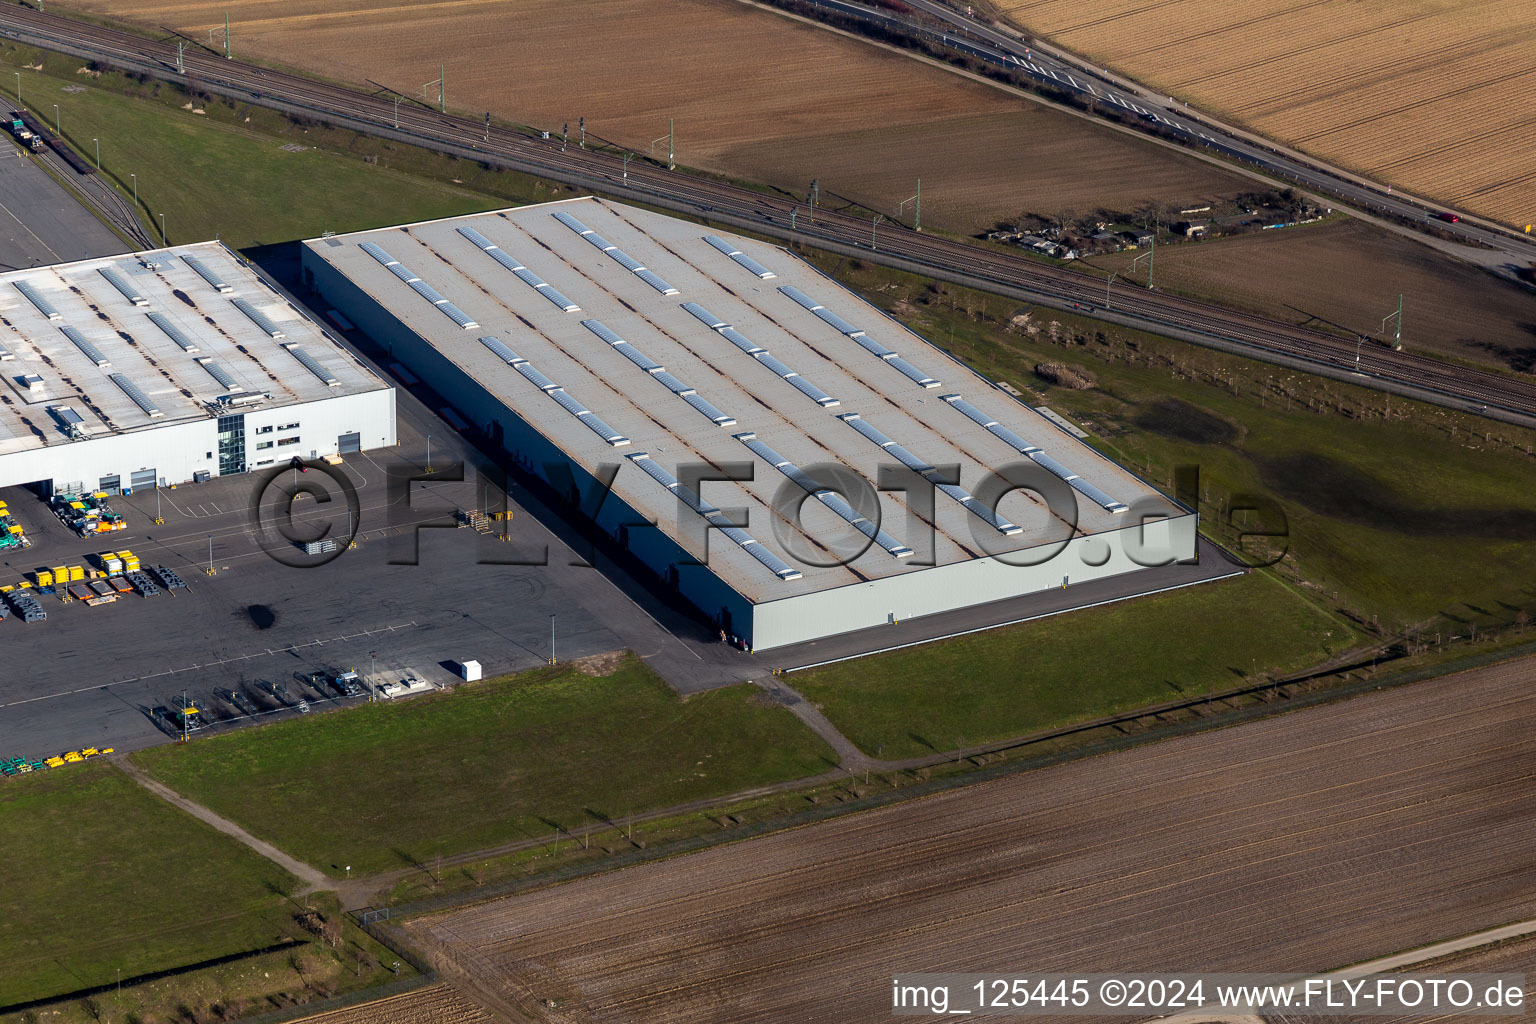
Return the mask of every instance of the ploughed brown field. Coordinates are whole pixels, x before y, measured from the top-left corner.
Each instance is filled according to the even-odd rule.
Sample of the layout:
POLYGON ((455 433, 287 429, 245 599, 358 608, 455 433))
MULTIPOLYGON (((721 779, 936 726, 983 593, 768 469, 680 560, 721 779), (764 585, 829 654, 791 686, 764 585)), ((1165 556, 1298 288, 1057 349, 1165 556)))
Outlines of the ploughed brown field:
POLYGON ((1527 870, 1536 799, 1529 777, 1536 739, 1530 659, 1047 768, 716 849, 581 879, 410 923, 411 935, 474 982, 539 1022, 889 1021, 892 974, 904 972, 1242 971, 1306 973, 1345 966, 1536 915, 1527 870))
POLYGON ((445 984, 437 984, 385 999, 303 1018, 298 1024, 491 1024, 500 1019, 490 1015, 466 1000, 445 984))
POLYGON ((234 55, 268 60, 360 86, 371 80, 436 103, 439 65, 446 61, 446 97, 451 110, 479 112, 557 132, 568 122, 574 139, 581 116, 592 134, 646 154, 675 117, 678 162, 805 193, 815 177, 830 201, 841 195, 890 216, 922 179, 924 223, 969 233, 1024 210, 1131 209, 1150 198, 1192 203, 1237 194, 1250 185, 1222 170, 871 46, 730 0, 457 0, 427 4, 393 0, 67 0, 68 6, 146 25, 174 27, 194 38, 219 40, 228 10, 234 55))
POLYGON ((1531 140, 1536 129, 1536 5, 1527 0, 1190 0, 1149 4, 1141 0, 992 0, 1011 21, 1160 90, 1307 151, 1390 184, 1434 197, 1519 227, 1536 220, 1536 169, 1531 140))
MULTIPOLYGON (((1479 362, 1524 372, 1536 372, 1536 302, 1520 287, 1495 280, 1478 268, 1445 258, 1418 243, 1356 221, 1310 227, 1260 232, 1235 238, 1159 247, 1156 256, 1155 285, 1225 305, 1245 308, 1276 319, 1328 329, 1328 324, 1374 337, 1403 294, 1404 347, 1423 352, 1479 362)), ((1125 274, 1137 253, 1129 252, 1092 258, 1093 265, 1125 274)), ((1136 283, 1145 282, 1145 259, 1131 275, 1136 283)))

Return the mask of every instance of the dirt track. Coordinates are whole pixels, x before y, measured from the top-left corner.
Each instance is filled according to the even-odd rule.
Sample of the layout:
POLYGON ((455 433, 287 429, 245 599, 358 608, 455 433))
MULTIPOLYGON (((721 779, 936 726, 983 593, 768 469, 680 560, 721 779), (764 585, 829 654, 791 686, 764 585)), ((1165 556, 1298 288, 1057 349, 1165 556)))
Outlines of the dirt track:
POLYGON ((541 1019, 621 1021, 884 1020, 890 974, 918 970, 1177 970, 1310 971, 1332 968, 1536 913, 1536 892, 1529 886, 1536 789, 1531 785, 1536 664, 1492 669, 1032 773, 709 852, 596 877, 421 922, 413 929, 487 987, 541 1019))

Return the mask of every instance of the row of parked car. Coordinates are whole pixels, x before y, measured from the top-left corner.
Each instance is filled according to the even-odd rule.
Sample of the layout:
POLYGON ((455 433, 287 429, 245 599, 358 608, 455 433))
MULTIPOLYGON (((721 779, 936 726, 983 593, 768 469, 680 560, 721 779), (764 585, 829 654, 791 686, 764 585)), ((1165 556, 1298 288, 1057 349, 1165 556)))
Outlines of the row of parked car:
POLYGON ((150 717, 174 734, 197 732, 218 721, 257 716, 287 709, 303 714, 311 710, 310 701, 318 699, 340 700, 364 697, 367 692, 358 673, 348 669, 342 672, 319 671, 295 673, 293 687, 284 681, 258 681, 254 685, 244 684, 238 689, 223 687, 213 689, 210 701, 189 694, 173 696, 169 706, 158 706, 150 709, 150 717))

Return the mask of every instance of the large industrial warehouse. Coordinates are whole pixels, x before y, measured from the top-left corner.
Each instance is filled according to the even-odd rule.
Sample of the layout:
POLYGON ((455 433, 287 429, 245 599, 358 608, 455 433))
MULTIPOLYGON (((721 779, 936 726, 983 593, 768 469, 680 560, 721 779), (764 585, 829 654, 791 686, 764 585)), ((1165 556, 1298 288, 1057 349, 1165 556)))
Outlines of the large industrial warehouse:
POLYGON ((363 365, 221 243, 208 242, 0 274, 0 369, 6 380, 0 403, 0 486, 31 484, 46 492, 112 492, 209 479, 303 458, 392 445, 395 441, 394 389, 363 365))
POLYGON ((597 522, 714 621, 760 650, 1021 595, 1194 557, 1196 517, 783 249, 635 208, 588 198, 310 240, 302 251, 305 282, 451 402, 458 415, 562 492, 575 487, 597 522), (988 473, 1010 466, 1039 469, 1077 505, 1074 524, 1034 493, 989 486, 988 473), (593 513, 591 496, 611 479, 611 489, 593 513))

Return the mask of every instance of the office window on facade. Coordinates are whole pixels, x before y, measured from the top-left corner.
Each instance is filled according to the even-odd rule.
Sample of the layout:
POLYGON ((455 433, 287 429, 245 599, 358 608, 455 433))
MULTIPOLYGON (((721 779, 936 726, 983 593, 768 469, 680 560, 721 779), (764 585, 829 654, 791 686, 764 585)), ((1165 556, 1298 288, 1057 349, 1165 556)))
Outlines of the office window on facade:
POLYGON ((276 443, 280 447, 298 444, 300 439, 297 435, 292 437, 278 439, 276 443))

